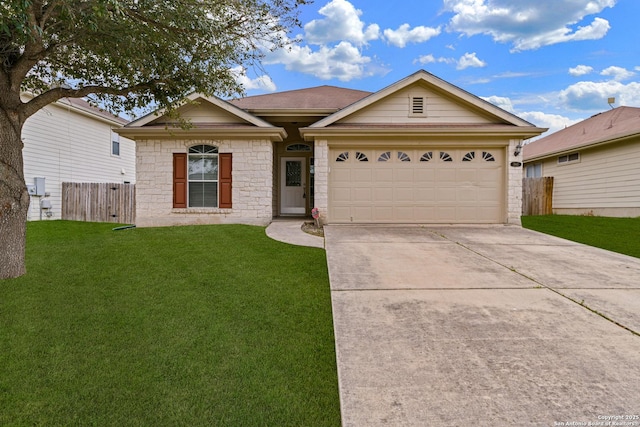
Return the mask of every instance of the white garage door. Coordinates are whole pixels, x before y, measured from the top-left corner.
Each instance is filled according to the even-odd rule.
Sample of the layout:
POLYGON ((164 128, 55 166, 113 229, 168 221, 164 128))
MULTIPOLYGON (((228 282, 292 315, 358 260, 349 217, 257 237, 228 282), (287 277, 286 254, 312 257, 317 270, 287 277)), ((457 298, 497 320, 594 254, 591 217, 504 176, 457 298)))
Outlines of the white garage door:
POLYGON ((329 220, 333 223, 502 223, 504 215, 504 149, 500 148, 444 148, 390 149, 334 148, 330 149, 329 206, 329 220))

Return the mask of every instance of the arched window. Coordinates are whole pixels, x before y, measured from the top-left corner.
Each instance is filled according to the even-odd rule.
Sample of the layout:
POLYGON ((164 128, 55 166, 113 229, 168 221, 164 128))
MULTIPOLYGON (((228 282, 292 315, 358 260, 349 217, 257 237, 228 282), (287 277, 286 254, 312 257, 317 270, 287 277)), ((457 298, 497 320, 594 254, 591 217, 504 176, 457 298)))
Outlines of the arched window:
POLYGON ((218 147, 207 145, 197 145, 189 148, 188 153, 188 207, 218 207, 218 147))
POLYGON ((287 146, 286 149, 287 152, 309 152, 313 150, 309 144, 299 143, 295 143, 287 146))

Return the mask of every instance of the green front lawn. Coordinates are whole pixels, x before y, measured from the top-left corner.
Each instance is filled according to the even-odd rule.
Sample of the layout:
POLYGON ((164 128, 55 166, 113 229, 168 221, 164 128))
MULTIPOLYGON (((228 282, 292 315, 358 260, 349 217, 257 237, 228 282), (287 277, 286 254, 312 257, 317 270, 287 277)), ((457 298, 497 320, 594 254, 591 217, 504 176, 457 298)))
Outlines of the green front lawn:
POLYGON ((556 215, 522 217, 522 223, 523 227, 593 246, 640 258, 640 218, 619 218, 584 216, 556 215))
POLYGON ((323 250, 291 246, 267 238, 262 227, 232 225, 113 230, 111 224, 52 221, 28 223, 27 276, 0 282, 0 425, 193 426, 330 426, 340 425, 338 393, 328 276, 323 250))

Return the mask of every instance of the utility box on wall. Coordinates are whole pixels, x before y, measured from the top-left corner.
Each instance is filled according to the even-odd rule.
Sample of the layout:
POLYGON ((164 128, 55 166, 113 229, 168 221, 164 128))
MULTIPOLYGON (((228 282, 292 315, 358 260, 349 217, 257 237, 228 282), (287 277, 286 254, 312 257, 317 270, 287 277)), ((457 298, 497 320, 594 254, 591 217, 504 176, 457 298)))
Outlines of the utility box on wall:
POLYGON ((35 187, 35 191, 36 192, 31 195, 40 196, 44 196, 45 194, 45 178, 43 177, 35 177, 34 180, 35 187))

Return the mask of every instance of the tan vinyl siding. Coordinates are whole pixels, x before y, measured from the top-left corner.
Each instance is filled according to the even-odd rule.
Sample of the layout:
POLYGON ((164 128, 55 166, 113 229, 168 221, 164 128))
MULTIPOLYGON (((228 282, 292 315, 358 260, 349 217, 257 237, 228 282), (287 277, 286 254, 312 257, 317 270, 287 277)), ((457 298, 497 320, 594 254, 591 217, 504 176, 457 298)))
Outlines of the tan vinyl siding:
POLYGON ((580 155, 580 161, 558 165, 556 156, 546 160, 543 164, 543 176, 554 176, 554 186, 553 205, 554 209, 603 208, 617 208, 640 207, 640 139, 630 143, 608 145, 592 149, 579 151, 580 155))
MULTIPOLYGON (((246 122, 238 117, 221 109, 217 106, 213 105, 206 101, 199 101, 199 104, 195 105, 186 105, 179 109, 181 117, 193 123, 226 124, 246 124, 246 122)), ((163 116, 152 122, 152 124, 159 124, 168 122, 172 122, 175 120, 163 116)))
MULTIPOLYGON (((120 156, 111 156, 111 130, 113 126, 107 122, 93 118, 57 104, 52 104, 41 110, 27 120, 22 133, 24 144, 24 171, 26 184, 33 184, 35 177, 45 177, 46 192, 51 194, 50 198, 54 220, 60 218, 62 182, 109 182, 122 183, 127 181, 135 184, 135 142, 120 136, 120 156)), ((28 219, 33 220, 39 219, 39 199, 32 196, 28 219)))
POLYGON ((419 85, 413 85, 375 103, 343 119, 339 123, 414 123, 449 123, 482 124, 491 123, 491 121, 472 110, 465 108, 458 103, 434 91, 419 85), (411 97, 425 97, 424 116, 414 116, 410 115, 411 97))

